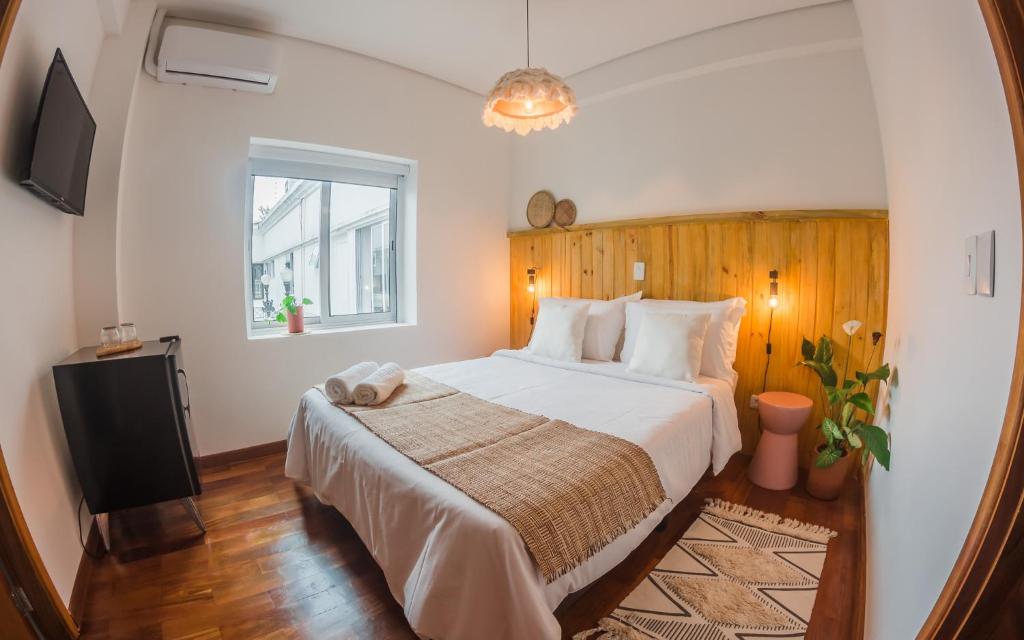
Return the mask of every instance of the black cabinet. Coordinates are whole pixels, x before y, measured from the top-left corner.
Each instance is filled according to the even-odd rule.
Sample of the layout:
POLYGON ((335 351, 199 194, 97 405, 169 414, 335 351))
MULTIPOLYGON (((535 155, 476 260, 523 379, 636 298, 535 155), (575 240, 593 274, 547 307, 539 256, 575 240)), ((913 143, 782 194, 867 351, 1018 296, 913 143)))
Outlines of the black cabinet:
MULTIPOLYGON (((195 463, 188 402, 187 380, 182 360, 180 339, 167 342, 147 341, 139 350, 97 359, 94 347, 83 348, 52 368, 61 414, 73 463, 91 513, 98 514, 174 499, 185 499, 202 493, 195 463)), ((202 526, 190 500, 187 506, 202 526)))

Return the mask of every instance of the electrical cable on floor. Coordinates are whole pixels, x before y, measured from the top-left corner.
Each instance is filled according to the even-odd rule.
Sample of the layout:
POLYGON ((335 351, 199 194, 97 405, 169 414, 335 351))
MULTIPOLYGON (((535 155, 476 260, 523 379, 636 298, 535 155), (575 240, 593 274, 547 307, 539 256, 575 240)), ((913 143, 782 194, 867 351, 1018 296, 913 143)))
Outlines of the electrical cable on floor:
POLYGON ((78 524, 78 533, 79 541, 84 553, 89 557, 96 560, 99 560, 103 557, 99 555, 95 555, 87 548, 82 536, 81 513, 81 508, 85 500, 84 493, 77 508, 76 517, 78 524))
MULTIPOLYGON (((773 324, 774 308, 770 309, 769 322, 766 344, 766 362, 763 376, 762 389, 762 393, 766 392, 767 378, 772 352, 771 336, 773 324)), ((760 413, 758 410, 758 425, 759 431, 762 431, 760 413)))

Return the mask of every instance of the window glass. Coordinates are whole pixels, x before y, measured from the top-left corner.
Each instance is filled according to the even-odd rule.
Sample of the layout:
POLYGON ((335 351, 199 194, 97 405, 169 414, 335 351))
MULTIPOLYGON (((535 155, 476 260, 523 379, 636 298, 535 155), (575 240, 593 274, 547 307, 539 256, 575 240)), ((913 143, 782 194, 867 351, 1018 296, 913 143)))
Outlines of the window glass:
POLYGON ((324 157, 325 153, 254 145, 250 165, 251 224, 246 226, 248 252, 247 321, 252 330, 281 326, 276 315, 287 295, 312 300, 303 307, 306 328, 394 322, 398 320, 398 257, 395 243, 401 223, 399 203, 403 201, 409 165, 378 158, 369 159, 363 155, 324 157))
POLYGON ((253 176, 253 201, 251 245, 252 301, 252 320, 254 324, 272 321, 285 296, 293 295, 300 299, 307 296, 313 303, 304 306, 303 316, 316 318, 320 313, 320 282, 319 247, 323 183, 318 181, 264 176, 253 176))
POLYGON ((375 313, 391 312, 391 226, 393 189, 387 188, 334 182, 330 184, 330 316, 375 313))

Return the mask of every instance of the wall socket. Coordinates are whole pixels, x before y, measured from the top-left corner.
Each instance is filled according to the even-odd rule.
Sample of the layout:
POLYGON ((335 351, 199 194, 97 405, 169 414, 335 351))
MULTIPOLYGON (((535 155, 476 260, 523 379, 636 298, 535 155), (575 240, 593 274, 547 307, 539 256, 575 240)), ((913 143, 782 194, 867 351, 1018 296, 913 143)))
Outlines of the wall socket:
POLYGON ((749 405, 751 409, 759 409, 759 396, 756 394, 751 394, 749 401, 749 405))
POLYGON ((633 267, 633 279, 636 281, 643 281, 645 278, 645 262, 634 262, 633 267))

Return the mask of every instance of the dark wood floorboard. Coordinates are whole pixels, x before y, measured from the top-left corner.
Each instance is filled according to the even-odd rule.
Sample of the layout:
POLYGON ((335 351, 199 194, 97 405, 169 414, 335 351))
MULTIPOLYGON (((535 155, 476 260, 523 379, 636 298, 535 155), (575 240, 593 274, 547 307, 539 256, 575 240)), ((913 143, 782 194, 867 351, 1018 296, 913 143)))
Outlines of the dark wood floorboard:
MULTIPOLYGON (((204 494, 196 500, 210 531, 201 537, 180 503, 170 502, 116 514, 110 519, 115 551, 95 563, 86 593, 82 627, 84 640, 241 639, 344 639, 348 638, 415 639, 381 573, 347 521, 332 508, 320 504, 309 490, 283 477, 283 453, 245 461, 203 471, 204 494)), ((814 500, 799 488, 789 492, 766 491, 753 486, 746 478, 747 457, 736 456, 718 477, 707 476, 669 516, 665 530, 653 533, 627 560, 583 592, 569 596, 556 613, 567 635, 589 627, 611 610, 656 563, 694 519, 706 497, 717 497, 836 529, 841 534, 831 545, 807 638, 853 639, 858 617, 856 581, 862 518, 859 483, 851 481, 839 501, 827 503, 814 500)))

